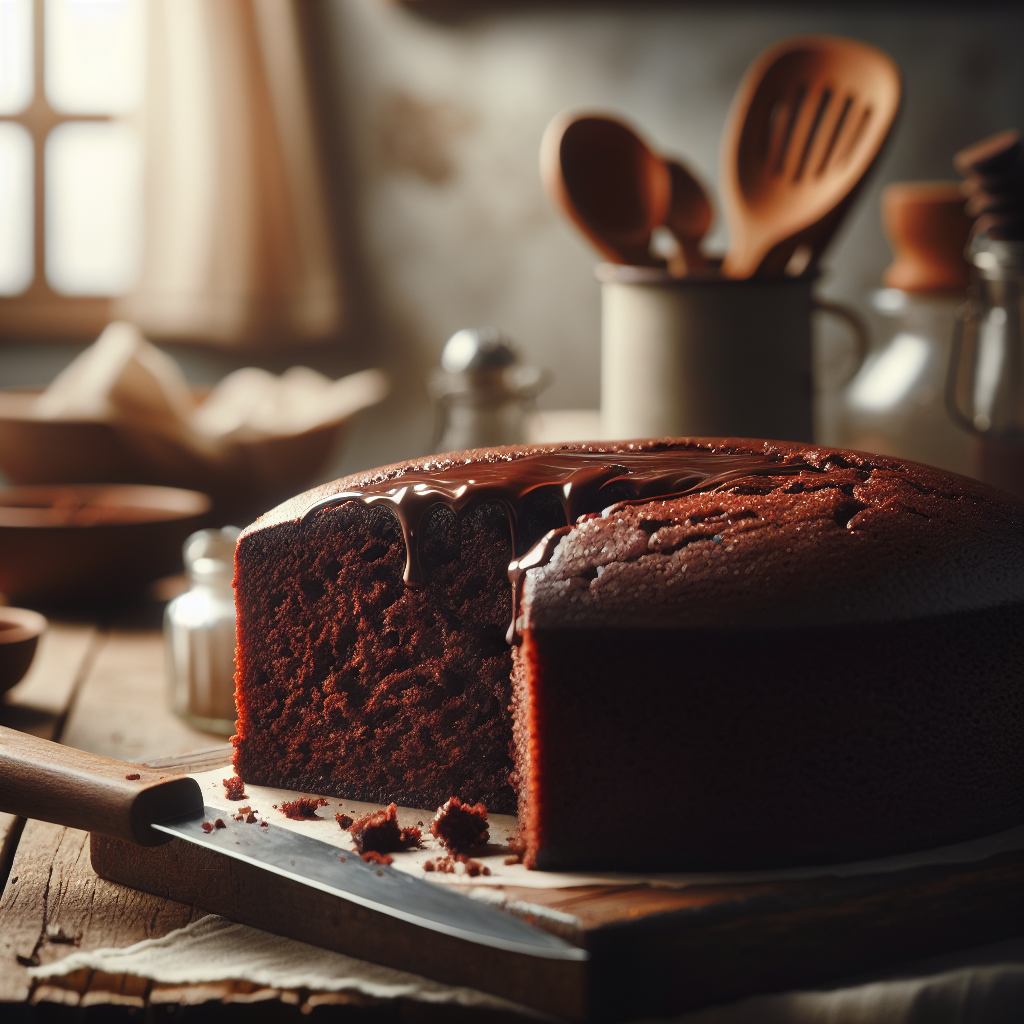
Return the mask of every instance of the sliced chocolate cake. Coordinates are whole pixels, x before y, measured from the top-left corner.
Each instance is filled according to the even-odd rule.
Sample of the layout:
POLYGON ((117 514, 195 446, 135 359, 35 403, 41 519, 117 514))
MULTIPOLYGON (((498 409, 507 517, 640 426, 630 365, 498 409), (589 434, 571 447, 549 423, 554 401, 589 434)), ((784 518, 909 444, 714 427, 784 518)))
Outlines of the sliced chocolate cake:
POLYGON ((896 460, 794 444, 714 439, 466 452, 392 466, 324 485, 275 509, 243 533, 237 552, 238 625, 236 771, 245 781, 430 808, 454 796, 497 812, 519 811, 530 865, 542 867, 664 868, 785 864, 869 856, 986 834, 1024 820, 1024 700, 1019 674, 1024 647, 1024 523, 1019 502, 974 482, 896 460), (595 843, 592 826, 613 813, 622 831, 595 843))

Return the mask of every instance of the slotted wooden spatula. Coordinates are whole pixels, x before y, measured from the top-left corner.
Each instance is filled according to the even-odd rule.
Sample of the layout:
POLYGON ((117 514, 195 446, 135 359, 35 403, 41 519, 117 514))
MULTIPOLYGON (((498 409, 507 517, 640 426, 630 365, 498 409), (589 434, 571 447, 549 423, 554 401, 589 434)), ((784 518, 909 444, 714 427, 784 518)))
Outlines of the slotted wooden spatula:
POLYGON ((728 116, 721 151, 722 198, 730 233, 730 245, 721 271, 731 278, 796 275, 812 270, 885 143, 899 109, 901 94, 900 72, 893 60, 878 48, 850 39, 819 34, 787 38, 764 51, 752 64, 741 83, 728 116))

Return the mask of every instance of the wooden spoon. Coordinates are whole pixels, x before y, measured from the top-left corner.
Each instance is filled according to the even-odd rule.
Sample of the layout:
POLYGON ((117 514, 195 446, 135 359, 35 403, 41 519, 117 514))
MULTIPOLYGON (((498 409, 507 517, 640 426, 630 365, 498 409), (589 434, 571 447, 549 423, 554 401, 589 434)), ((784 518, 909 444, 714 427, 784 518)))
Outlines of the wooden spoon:
POLYGON ((681 162, 667 158, 665 162, 669 171, 671 183, 671 200, 664 222, 678 241, 681 251, 678 258, 669 260, 669 269, 673 276, 680 277, 693 271, 705 268, 707 264, 700 250, 700 242, 706 233, 712 221, 712 209, 706 190, 696 178, 681 162))
POLYGON ((890 134, 901 100, 900 72, 892 59, 881 50, 854 40, 820 34, 787 38, 764 51, 747 70, 730 110, 721 146, 722 194, 731 240, 721 272, 728 277, 796 275, 813 269, 890 134))
POLYGON ((664 265, 649 250, 652 229, 663 222, 669 206, 671 187, 668 167, 627 125, 608 117, 565 113, 555 118, 546 129, 541 145, 540 162, 542 180, 551 200, 564 211, 605 258, 612 262, 645 266, 664 265))

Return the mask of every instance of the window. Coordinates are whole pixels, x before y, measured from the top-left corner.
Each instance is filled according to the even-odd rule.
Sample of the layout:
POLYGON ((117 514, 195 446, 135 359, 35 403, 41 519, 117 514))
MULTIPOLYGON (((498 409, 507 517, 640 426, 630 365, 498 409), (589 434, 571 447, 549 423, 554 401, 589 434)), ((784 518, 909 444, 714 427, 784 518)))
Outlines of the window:
POLYGON ((0 0, 0 334, 9 337, 43 336, 91 337, 108 322, 110 298, 130 291, 138 272, 142 237, 142 143, 138 120, 144 96, 145 0, 0 0))

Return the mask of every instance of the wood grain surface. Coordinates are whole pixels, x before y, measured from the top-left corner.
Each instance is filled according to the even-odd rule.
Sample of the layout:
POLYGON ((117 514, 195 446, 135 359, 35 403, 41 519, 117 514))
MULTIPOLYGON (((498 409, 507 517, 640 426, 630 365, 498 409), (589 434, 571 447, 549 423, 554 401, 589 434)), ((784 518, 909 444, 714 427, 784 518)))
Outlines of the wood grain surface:
POLYGON ((152 850, 93 836, 92 861, 99 874, 160 895, 197 904, 228 918, 327 948, 454 983, 470 978, 480 989, 571 1020, 621 1021, 673 1013, 766 991, 781 991, 1016 935, 1024 918, 1024 853, 1015 850, 972 865, 940 865, 878 875, 669 890, 637 887, 544 890, 504 887, 517 913, 591 951, 588 965, 546 964, 470 944, 454 950, 404 924, 382 921, 338 899, 180 840, 152 850), (562 916, 556 923, 541 910, 557 910, 562 916))
MULTIPOLYGON (((28 965, 57 961, 75 949, 126 945, 165 934, 203 916, 204 912, 99 879, 89 863, 88 833, 35 821, 23 822, 6 815, 1 822, 9 853, 0 906, 0 1002, 53 1001, 84 1005, 107 1002, 141 1005, 139 994, 127 979, 95 976, 38 987, 27 976, 28 965)), ((168 712, 164 687, 162 634, 153 628, 100 630, 93 624, 51 623, 29 675, 0 703, 0 723, 120 761, 221 743, 220 738, 196 731, 168 712)))

